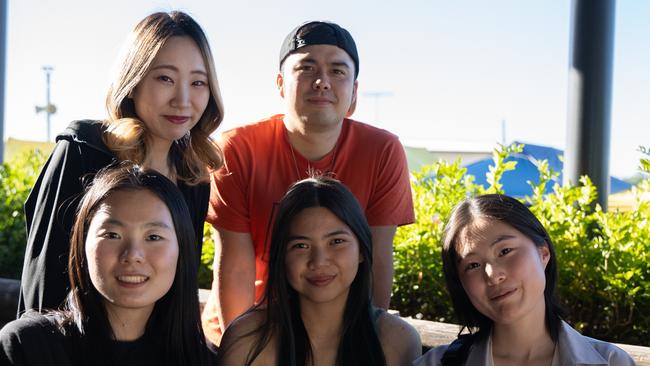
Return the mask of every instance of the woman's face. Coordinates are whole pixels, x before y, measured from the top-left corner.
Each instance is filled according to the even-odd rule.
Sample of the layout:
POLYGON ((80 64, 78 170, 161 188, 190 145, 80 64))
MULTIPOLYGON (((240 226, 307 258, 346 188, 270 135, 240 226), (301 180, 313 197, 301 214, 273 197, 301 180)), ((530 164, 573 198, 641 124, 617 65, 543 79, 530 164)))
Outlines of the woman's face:
POLYGON ((362 259, 360 255, 358 241, 350 228, 327 209, 322 207, 313 207, 302 210, 291 222, 286 250, 285 263, 289 285, 298 292, 302 305, 306 302, 317 303, 335 302, 345 304, 350 287, 357 273, 359 264, 362 259))
POLYGON ((148 132, 148 138, 155 142, 170 143, 181 138, 196 124, 203 114, 211 97, 207 71, 200 49, 190 37, 184 36, 174 36, 167 40, 151 64, 150 69, 134 90, 132 94, 137 115, 144 123, 148 132))
POLYGON ((459 255, 458 271, 461 282, 470 300, 477 310, 495 322, 495 325, 504 324, 512 324, 526 319, 534 324, 538 321, 543 324, 545 311, 544 292, 546 282, 544 270, 550 258, 550 253, 547 246, 538 247, 526 236, 512 227, 497 220, 479 219, 463 230, 459 236, 457 247, 459 255))
POLYGON ((101 203, 90 223, 85 244, 85 251, 91 281, 102 297, 109 314, 138 311, 148 317, 157 301, 167 293, 171 287, 175 276, 179 249, 174 226, 169 209, 157 196, 147 190, 127 190, 114 192, 101 203))

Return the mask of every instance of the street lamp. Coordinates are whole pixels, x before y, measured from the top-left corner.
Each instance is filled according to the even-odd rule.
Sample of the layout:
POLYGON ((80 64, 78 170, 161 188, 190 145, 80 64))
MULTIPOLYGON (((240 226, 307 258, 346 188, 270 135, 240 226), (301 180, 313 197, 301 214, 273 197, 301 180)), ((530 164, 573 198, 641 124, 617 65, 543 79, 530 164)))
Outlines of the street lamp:
POLYGON ((36 106, 35 109, 37 114, 41 112, 45 112, 46 116, 47 130, 47 142, 51 141, 51 125, 50 118, 52 114, 56 113, 56 106, 50 102, 50 76, 54 68, 50 66, 44 66, 43 69, 46 75, 46 106, 36 106))

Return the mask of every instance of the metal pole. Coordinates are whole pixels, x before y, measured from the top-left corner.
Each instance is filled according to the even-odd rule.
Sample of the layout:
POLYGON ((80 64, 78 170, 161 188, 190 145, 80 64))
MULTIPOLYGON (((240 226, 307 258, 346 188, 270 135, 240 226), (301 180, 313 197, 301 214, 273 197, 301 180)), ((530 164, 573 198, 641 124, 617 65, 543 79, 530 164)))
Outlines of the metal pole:
POLYGON ((56 105, 51 104, 50 93, 50 77, 54 67, 48 66, 44 66, 43 69, 46 74, 46 105, 42 107, 36 105, 36 113, 45 112, 46 114, 47 133, 47 137, 46 141, 51 141, 51 115, 56 113, 56 105))
POLYGON ((5 120, 4 116, 5 94, 5 76, 6 54, 6 34, 7 26, 6 28, 7 16, 7 0, 0 0, 0 164, 4 162, 4 152, 5 148, 4 139, 4 130, 5 120))
POLYGON ((567 135, 567 145, 565 151, 564 181, 577 184, 581 176, 588 175, 599 192, 597 202, 606 211, 610 184, 609 172, 611 95, 612 81, 615 14, 615 0, 573 0, 572 29, 572 44, 569 81, 567 135))
POLYGON ((44 66, 43 69, 46 74, 46 110, 47 136, 47 142, 51 141, 51 115, 50 84, 50 75, 53 69, 53 68, 48 66, 44 66))

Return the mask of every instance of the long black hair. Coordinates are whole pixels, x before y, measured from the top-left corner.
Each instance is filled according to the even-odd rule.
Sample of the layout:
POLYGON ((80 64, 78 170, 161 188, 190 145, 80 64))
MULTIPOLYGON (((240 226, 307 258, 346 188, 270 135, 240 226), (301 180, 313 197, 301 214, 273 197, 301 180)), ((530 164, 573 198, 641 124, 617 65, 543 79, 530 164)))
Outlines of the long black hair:
POLYGON ((447 289, 451 297, 455 312, 461 324, 480 338, 487 337, 490 333, 493 326, 493 321, 477 310, 471 302, 461 283, 458 272, 458 264, 459 260, 458 249, 459 239, 465 229, 478 219, 485 218, 499 221, 512 227, 527 237, 538 247, 547 246, 550 254, 545 270, 546 285, 544 290, 545 310, 545 325, 552 339, 557 341, 563 313, 555 294, 557 279, 557 261, 552 241, 544 227, 531 211, 523 204, 516 199, 505 195, 495 194, 488 194, 464 200, 455 207, 445 228, 442 253, 443 265, 447 289))
POLYGON ((182 195, 175 185, 163 175, 153 170, 144 170, 125 161, 118 166, 106 168, 98 173, 81 199, 72 233, 69 261, 69 273, 71 289, 65 302, 64 310, 53 313, 62 329, 69 331, 72 343, 78 346, 74 353, 80 358, 95 354, 94 359, 100 354, 110 359, 112 355, 111 346, 115 338, 100 294, 91 281, 85 251, 85 244, 89 226, 101 203, 117 191, 148 191, 157 196, 169 208, 177 238, 179 250, 174 280, 170 289, 155 305, 146 326, 144 338, 153 348, 159 350, 158 357, 162 364, 176 365, 181 364, 195 365, 208 364, 208 354, 201 326, 199 313, 195 235, 188 208, 182 195))
POLYGON ((325 177, 314 177, 297 182, 289 190, 280 203, 274 225, 270 245, 268 280, 261 306, 255 307, 266 313, 261 325, 251 333, 243 336, 256 336, 257 338, 248 356, 246 365, 251 365, 254 360, 269 343, 272 337, 277 340, 277 365, 287 366, 309 365, 314 363, 310 341, 302 320, 297 292, 289 284, 285 268, 286 249, 291 224, 297 215, 305 209, 313 207, 322 207, 327 209, 350 228, 357 239, 361 258, 357 273, 351 285, 343 316, 343 328, 337 354, 337 365, 362 366, 362 365, 385 366, 385 359, 377 333, 375 323, 374 309, 371 302, 371 287, 372 250, 371 233, 362 209, 353 194, 339 181, 325 177))

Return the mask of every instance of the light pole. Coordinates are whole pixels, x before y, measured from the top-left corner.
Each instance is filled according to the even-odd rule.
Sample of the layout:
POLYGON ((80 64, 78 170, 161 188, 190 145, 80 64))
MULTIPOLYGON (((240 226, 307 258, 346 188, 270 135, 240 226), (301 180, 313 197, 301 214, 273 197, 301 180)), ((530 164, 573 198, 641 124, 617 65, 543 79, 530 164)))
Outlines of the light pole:
POLYGON ((46 113, 47 133, 47 142, 51 141, 51 123, 50 118, 52 114, 56 113, 56 106, 50 102, 50 76, 54 68, 50 66, 44 66, 43 69, 46 75, 46 106, 35 106, 36 113, 44 112, 46 113))

